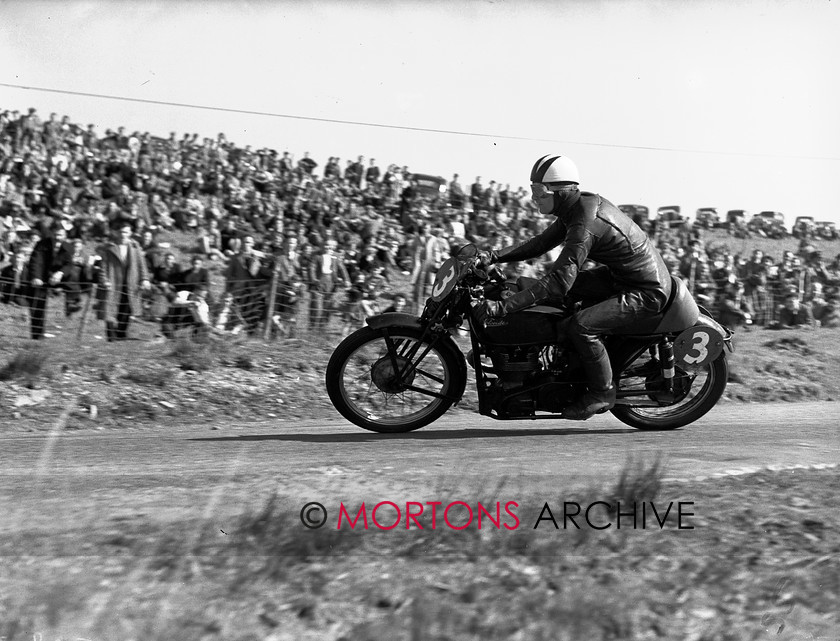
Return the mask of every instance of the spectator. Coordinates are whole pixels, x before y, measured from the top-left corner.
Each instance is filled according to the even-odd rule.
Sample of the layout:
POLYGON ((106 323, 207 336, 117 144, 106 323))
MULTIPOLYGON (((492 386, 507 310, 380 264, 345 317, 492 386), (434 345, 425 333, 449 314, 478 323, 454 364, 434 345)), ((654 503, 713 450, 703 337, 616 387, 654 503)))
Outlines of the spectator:
POLYGON ((363 273, 359 273, 350 287, 348 288, 346 301, 342 313, 342 327, 341 334, 342 338, 346 337, 353 331, 363 326, 365 318, 369 315, 367 311, 365 298, 366 294, 365 287, 366 275, 363 273))
POLYGON ((215 218, 211 218, 206 222, 202 232, 198 240, 199 250, 203 256, 213 261, 218 260, 226 260, 227 257, 223 251, 223 244, 222 235, 215 218))
POLYGON ((0 302, 7 304, 21 306, 28 306, 28 299, 29 289, 27 281, 27 257, 23 249, 17 249, 12 253, 11 262, 0 270, 0 302))
POLYGON ((338 157, 329 157, 324 169, 324 180, 337 180, 341 178, 341 169, 338 157))
POLYGON ((225 220, 224 227, 220 230, 219 235, 221 243, 221 249, 226 257, 232 256, 240 251, 242 241, 241 234, 238 228, 238 217, 232 216, 225 220))
POLYGON ((209 300, 210 284, 210 276, 208 270, 203 267, 203 257, 196 255, 191 258, 190 267, 179 273, 177 277, 177 291, 187 291, 192 292, 198 289, 204 289, 208 291, 206 295, 209 300))
POLYGON ((790 292, 785 295, 783 304, 779 311, 777 322, 770 326, 774 329, 788 329, 811 328, 814 320, 809 306, 800 302, 798 295, 794 292, 790 292))
POLYGON ((769 265, 764 260, 764 253, 757 248, 753 252, 751 261, 746 264, 744 272, 745 284, 745 295, 750 299, 750 303, 755 315, 754 322, 760 326, 765 326, 772 322, 772 295, 768 287, 768 278, 773 276, 769 265))
POLYGON ((303 276, 304 268, 301 262, 302 258, 298 248, 298 239, 293 236, 286 238, 282 252, 276 257, 277 281, 277 287, 275 298, 274 322, 275 326, 282 335, 293 337, 298 334, 297 321, 300 314, 303 294, 303 276))
POLYGON ((404 313, 407 305, 407 296, 404 294, 399 292, 394 294, 391 305, 385 308, 382 313, 404 313))
POLYGON ((298 161, 297 168, 301 173, 301 177, 311 177, 315 168, 318 166, 318 163, 309 157, 309 151, 303 153, 303 157, 298 161))
POLYGON ((70 317, 81 310, 81 296, 83 292, 89 291, 92 280, 91 268, 93 263, 93 257, 87 254, 82 240, 78 238, 71 241, 72 252, 68 266, 68 271, 62 280, 65 296, 65 316, 70 317))
POLYGON ((825 308, 827 304, 827 300, 823 295, 823 286, 821 282, 816 282, 812 285, 810 295, 807 302, 811 309, 814 320, 821 323, 825 308))
POLYGON ((751 307, 748 299, 744 294, 744 285, 740 282, 729 283, 724 287, 717 312, 717 318, 723 325, 731 327, 737 327, 751 325, 753 316, 751 307))
POLYGON ((428 223, 422 223, 412 245, 413 261, 412 270, 410 278, 413 302, 419 313, 422 309, 438 269, 448 253, 448 247, 439 237, 439 230, 437 235, 432 232, 428 223))
POLYGON ((173 253, 166 253, 159 265, 151 269, 153 288, 141 294, 144 303, 143 316, 144 320, 151 320, 155 318, 160 318, 168 305, 175 297, 179 288, 180 277, 182 270, 173 253))
POLYGON ((364 160, 364 156, 358 156, 357 160, 349 166, 349 171, 350 175, 346 176, 352 185, 360 189, 365 173, 364 160))
MULTIPOLYGON (((346 181, 342 176, 341 159, 331 158, 324 169, 324 180, 315 179, 317 164, 307 153, 296 166, 288 152, 237 146, 222 135, 199 141, 197 134, 170 134, 169 140, 120 128, 109 129, 101 140, 92 125, 81 127, 54 113, 42 121, 34 110, 0 114, 0 261, 10 260, 18 249, 34 246, 56 216, 70 231, 70 237, 85 242, 109 237, 109 226, 129 221, 139 233, 150 227, 167 230, 175 226, 193 236, 204 258, 217 259, 239 251, 242 237, 285 231, 286 235, 313 241, 320 247, 329 239, 337 239, 336 255, 352 273, 381 272, 381 264, 412 274, 416 265, 416 229, 421 222, 440 240, 444 253, 448 244, 469 240, 491 247, 514 243, 524 235, 534 235, 545 225, 524 190, 493 182, 485 189, 479 176, 470 190, 472 216, 459 216, 467 197, 456 173, 449 185, 448 198, 436 203, 421 196, 407 168, 390 163, 381 175, 374 160, 350 162, 346 181), (356 243, 376 247, 354 255, 356 243), (358 263, 364 254, 364 272, 358 263)), ((737 310, 733 323, 745 322, 739 314, 753 313, 756 324, 770 324, 781 310, 777 302, 792 288, 818 317, 830 301, 815 294, 820 288, 840 286, 840 261, 824 264, 812 240, 801 244, 797 255, 786 251, 779 263, 759 252, 749 264, 697 242, 698 229, 664 230, 656 236, 669 268, 692 281, 698 298, 713 301, 720 318, 737 310), (738 295, 736 280, 745 282, 743 296, 738 295)), ((90 265, 73 264, 83 272, 79 278, 63 278, 66 314, 79 307, 80 293, 69 283, 82 280, 90 265)), ((304 264, 313 248, 299 241, 298 251, 304 264)), ((310 287, 310 265, 301 264, 301 282, 310 287)), ((541 265, 525 264, 514 269, 540 273, 541 265)))
POLYGON ((462 186, 459 181, 459 176, 456 172, 453 177, 448 186, 448 190, 449 204, 454 208, 459 210, 463 208, 465 200, 465 194, 462 186))
POLYGON ((335 298, 340 286, 348 284, 349 278, 340 258, 337 253, 337 242, 333 238, 326 242, 324 249, 315 255, 309 265, 310 309, 310 329, 322 333, 326 328, 332 314, 335 310, 335 298))
POLYGON ((368 185, 378 183, 380 178, 381 172, 374 158, 370 158, 370 165, 367 169, 365 173, 365 180, 368 185))
POLYGON ((475 182, 471 185, 470 192, 470 202, 472 206, 473 212, 478 212, 480 208, 481 210, 484 191, 484 189, 481 183, 481 177, 477 175, 475 182))
POLYGON ((840 293, 835 289, 828 293, 825 304, 821 307, 819 321, 821 327, 828 328, 835 328, 840 327, 840 293))
POLYGON ((167 312, 161 322, 161 330, 166 338, 173 339, 177 330, 188 327, 193 328, 193 336, 196 337, 209 332, 211 328, 210 313, 209 305, 207 301, 208 289, 200 286, 191 292, 182 291, 172 300, 167 312))
POLYGON ((146 261, 139 246, 132 238, 134 227, 129 223, 120 221, 114 229, 113 240, 98 248, 97 253, 101 258, 98 275, 97 304, 98 319, 105 321, 107 341, 119 341, 127 339, 131 316, 140 316, 142 309, 142 302, 139 292, 150 289, 150 280, 146 261))
POLYGON ((240 251, 231 258, 225 274, 226 282, 226 293, 231 296, 234 314, 249 335, 256 335, 264 310, 264 286, 270 274, 266 269, 262 262, 263 255, 255 250, 255 238, 251 235, 244 235, 240 251))
POLYGON ((60 284, 63 278, 69 273, 73 251, 72 247, 67 241, 67 232, 59 222, 55 222, 51 228, 51 234, 45 237, 36 244, 29 260, 28 269, 28 276, 31 287, 30 298, 31 338, 35 340, 43 339, 45 334, 45 322, 47 303, 49 293, 60 284))
POLYGON ((156 268, 162 264, 164 257, 159 244, 155 239, 153 230, 146 229, 141 232, 138 244, 143 252, 150 272, 153 272, 156 268))

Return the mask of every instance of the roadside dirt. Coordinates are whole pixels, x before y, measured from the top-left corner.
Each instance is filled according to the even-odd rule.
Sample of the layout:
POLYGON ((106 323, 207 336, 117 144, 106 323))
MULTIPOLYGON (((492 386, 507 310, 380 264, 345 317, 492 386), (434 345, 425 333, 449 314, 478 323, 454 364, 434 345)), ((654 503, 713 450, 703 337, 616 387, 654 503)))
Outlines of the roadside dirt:
MULTIPOLYGON (((148 343, 100 344, 94 349, 56 343, 9 342, 0 347, 0 381, 0 429, 27 430, 51 429, 58 424, 66 429, 164 428, 168 425, 206 421, 210 426, 214 421, 314 418, 337 418, 337 413, 328 401, 324 388, 324 368, 340 336, 328 335, 324 341, 285 340, 267 343, 241 337, 216 337, 203 344, 188 341, 148 343)), ((735 352, 729 355, 730 379, 723 402, 755 402, 834 401, 840 399, 840 329, 776 331, 750 330, 735 334, 735 352)), ((467 395, 454 411, 470 411, 476 408, 475 392, 468 385, 467 395)))

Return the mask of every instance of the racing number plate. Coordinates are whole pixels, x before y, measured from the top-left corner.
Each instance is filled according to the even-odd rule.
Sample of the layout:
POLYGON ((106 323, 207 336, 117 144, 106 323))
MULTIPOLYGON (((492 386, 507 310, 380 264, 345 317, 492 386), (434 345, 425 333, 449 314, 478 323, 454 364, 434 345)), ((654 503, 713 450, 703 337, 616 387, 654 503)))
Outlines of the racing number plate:
POLYGON ((458 262, 453 258, 449 258, 442 264, 437 273, 431 292, 432 298, 435 302, 439 302, 447 296, 456 284, 458 273, 458 262))
POLYGON ((675 363, 684 368, 697 368, 705 366, 715 360, 722 353, 724 340, 722 335, 712 328, 705 326, 696 326, 683 331, 674 342, 674 353, 675 363))

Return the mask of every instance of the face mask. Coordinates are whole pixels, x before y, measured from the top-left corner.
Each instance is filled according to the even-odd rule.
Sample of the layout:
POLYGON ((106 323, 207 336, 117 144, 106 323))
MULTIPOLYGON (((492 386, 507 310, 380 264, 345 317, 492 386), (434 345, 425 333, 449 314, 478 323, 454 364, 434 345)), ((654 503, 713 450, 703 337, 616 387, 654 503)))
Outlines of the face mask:
POLYGON ((554 193, 554 208, 551 212, 555 215, 558 216, 567 211, 576 203, 580 196, 580 192, 577 186, 567 187, 554 193))
POLYGON ((579 188, 575 185, 563 187, 559 189, 553 190, 541 183, 534 183, 531 185, 532 195, 532 200, 538 207, 540 212, 544 214, 551 213, 555 215, 560 215, 569 209, 579 198, 579 188))

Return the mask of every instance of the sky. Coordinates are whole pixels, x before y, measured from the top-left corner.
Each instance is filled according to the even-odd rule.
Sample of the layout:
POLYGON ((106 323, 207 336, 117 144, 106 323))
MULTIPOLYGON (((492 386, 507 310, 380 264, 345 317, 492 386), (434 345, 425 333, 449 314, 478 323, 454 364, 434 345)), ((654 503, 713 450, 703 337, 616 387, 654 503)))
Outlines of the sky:
POLYGON ((443 0, 419 2, 155 0, 0 0, 0 110, 36 108, 44 118, 52 111, 102 131, 120 126, 159 135, 197 133, 202 137, 224 132, 233 142, 309 155, 323 166, 329 156, 374 158, 382 169, 390 163, 449 178, 457 172, 466 186, 476 179, 527 187, 531 164, 545 153, 568 155, 579 167, 582 188, 602 195, 616 204, 679 205, 691 215, 697 207, 783 211, 790 223, 798 214, 840 222, 840 4, 839 0, 745 1, 584 0, 578 1, 443 0))

